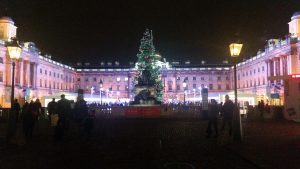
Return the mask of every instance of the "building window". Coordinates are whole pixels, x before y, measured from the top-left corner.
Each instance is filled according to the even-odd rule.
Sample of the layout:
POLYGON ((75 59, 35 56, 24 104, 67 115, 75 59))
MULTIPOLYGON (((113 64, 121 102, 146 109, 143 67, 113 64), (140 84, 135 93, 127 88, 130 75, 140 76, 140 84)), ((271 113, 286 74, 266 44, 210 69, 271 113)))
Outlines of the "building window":
POLYGON ((171 91, 172 91, 172 85, 170 84, 168 84, 168 90, 171 91))
POLYGON ((220 81, 221 79, 220 75, 219 77, 218 75, 217 80, 220 81))
POLYGON ((53 89, 55 89, 55 84, 57 83, 53 82, 53 89))
POLYGON ((176 88, 176 90, 180 90, 180 85, 177 85, 176 88))
POLYGON ((45 80, 44 83, 44 87, 47 88, 47 80, 45 80))
POLYGON ((201 77, 201 80, 205 80, 204 77, 201 77))
POLYGON ((49 71, 49 76, 51 76, 51 71, 49 71))
POLYGON ((250 75, 252 75, 252 71, 250 69, 250 75))
POLYGON ((42 87, 42 79, 40 79, 40 87, 42 87))
POLYGON ((264 66, 262 66, 262 71, 264 71, 264 66))
POLYGON ((180 77, 177 77, 177 80, 180 80, 180 77))
POLYGON ((213 84, 209 84, 209 90, 213 90, 213 84))
POLYGON ((185 77, 185 80, 188 80, 188 77, 185 77))
MULTIPOLYGON (((238 74, 238 80, 240 80, 240 74, 238 74)), ((226 77, 227 78, 227 77, 226 77)), ((227 80, 227 79, 226 80, 227 80)))
POLYGON ((97 78, 94 78, 94 82, 97 82, 97 78))
POLYGON ((204 84, 201 84, 201 88, 203 89, 205 87, 204 84))
POLYGON ((82 80, 79 78, 77 78, 77 81, 80 82, 82 80))
POLYGON ((54 73, 54 77, 56 77, 56 73, 54 71, 53 75, 54 73))
POLYGON ((226 90, 230 90, 230 85, 228 84, 226 84, 226 90))
POLYGON ((126 84, 125 86, 125 90, 128 90, 128 86, 126 84))
POLYGON ((193 80, 196 80, 196 77, 193 77, 193 80))
POLYGON ((3 63, 3 57, 0 57, 0 63, 4 64, 3 63))
POLYGON ((42 74, 42 69, 40 69, 40 73, 42 74))
POLYGON ((254 69, 253 71, 255 75, 256 71, 256 70, 254 69))
POLYGON ((222 85, 218 84, 218 90, 221 90, 221 86, 222 85))
POLYGON ((45 70, 45 75, 47 75, 47 70, 45 70))
POLYGON ((117 85, 117 91, 121 90, 120 89, 120 85, 117 85))
POLYGON ((3 82, 3 73, 4 72, 0 71, 0 82, 3 82))
POLYGON ((193 84, 193 89, 196 89, 196 84, 193 84))
POLYGON ((263 77, 263 85, 265 85, 265 79, 263 77))
POLYGON ((226 80, 230 80, 229 76, 226 76, 226 80))
POLYGON ((260 68, 258 66, 257 72, 260 72, 260 68))
POLYGON ((85 82, 88 82, 88 78, 87 79, 86 77, 85 82))

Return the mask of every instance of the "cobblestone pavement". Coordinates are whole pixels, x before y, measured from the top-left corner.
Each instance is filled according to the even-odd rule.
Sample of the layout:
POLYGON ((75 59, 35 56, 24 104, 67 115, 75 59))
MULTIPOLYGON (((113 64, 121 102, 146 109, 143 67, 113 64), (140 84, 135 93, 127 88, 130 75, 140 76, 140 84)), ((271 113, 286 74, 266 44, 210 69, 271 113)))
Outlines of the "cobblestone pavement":
MULTIPOLYGON (((298 162, 293 160, 299 159, 300 146, 299 142, 300 136, 300 125, 288 122, 265 121, 251 122, 244 122, 244 133, 245 137, 243 142, 238 144, 234 143, 226 136, 219 137, 218 139, 205 139, 206 121, 181 119, 97 119, 95 128, 90 142, 82 142, 74 125, 67 133, 65 142, 60 144, 54 144, 52 140, 53 129, 47 126, 46 122, 40 122, 39 128, 35 132, 34 139, 22 146, 4 147, 0 149, 0 169, 33 169, 37 168, 46 169, 80 169, 97 169, 101 168, 108 169, 136 169, 150 168, 153 169, 175 168, 181 164, 180 168, 219 169, 244 169, 267 168, 286 168, 284 164, 288 162, 290 167, 297 166, 298 162)), ((0 125, 1 132, 5 127, 0 125)))

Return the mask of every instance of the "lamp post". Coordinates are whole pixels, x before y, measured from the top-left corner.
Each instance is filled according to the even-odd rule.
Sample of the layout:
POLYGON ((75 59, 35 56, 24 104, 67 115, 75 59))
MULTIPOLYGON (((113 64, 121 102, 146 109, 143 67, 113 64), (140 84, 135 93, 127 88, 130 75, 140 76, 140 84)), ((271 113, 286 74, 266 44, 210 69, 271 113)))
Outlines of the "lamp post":
POLYGON ((184 97, 184 104, 185 106, 186 98, 186 88, 187 84, 185 79, 183 83, 184 97))
POLYGON ((100 88, 100 105, 102 105, 102 95, 103 85, 103 81, 101 79, 99 84, 100 88))
POLYGON ((7 44, 7 48, 8 54, 11 60, 12 64, 12 74, 11 93, 11 107, 9 115, 9 120, 7 136, 7 141, 9 142, 10 140, 14 135, 16 128, 16 115, 14 109, 14 91, 15 83, 14 85, 15 73, 15 62, 19 60, 21 57, 21 53, 22 49, 18 43, 17 39, 16 38, 12 38, 12 41, 7 44))
POLYGON ((235 101, 234 118, 233 125, 234 129, 233 136, 235 141, 240 141, 242 138, 241 118, 240 115, 237 98, 237 73, 236 66, 237 58, 239 55, 242 48, 243 44, 236 43, 232 43, 229 45, 231 57, 233 58, 234 68, 234 87, 235 101))

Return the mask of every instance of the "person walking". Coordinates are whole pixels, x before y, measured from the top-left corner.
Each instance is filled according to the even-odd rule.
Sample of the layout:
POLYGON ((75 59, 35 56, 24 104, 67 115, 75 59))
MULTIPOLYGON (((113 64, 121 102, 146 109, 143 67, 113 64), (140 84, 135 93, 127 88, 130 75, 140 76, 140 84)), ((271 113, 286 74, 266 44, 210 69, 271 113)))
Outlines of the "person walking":
POLYGON ((226 125, 228 125, 229 129, 229 135, 232 136, 232 128, 234 107, 235 107, 234 103, 230 100, 228 95, 226 95, 225 98, 225 102, 223 106, 222 107, 222 117, 223 115, 222 124, 221 131, 223 132, 225 128, 226 125))
POLYGON ((214 99, 211 99, 211 104, 209 105, 208 118, 209 122, 208 120, 207 135, 206 137, 209 138, 211 137, 212 131, 212 127, 214 128, 214 132, 215 132, 214 138, 218 137, 218 116, 220 111, 219 106, 217 103, 218 102, 214 99))
POLYGON ((68 127, 70 114, 71 112, 71 106, 69 100, 65 99, 65 95, 63 93, 61 96, 61 101, 60 99, 57 103, 58 122, 57 126, 55 128, 55 141, 63 141, 64 133, 65 131, 68 127))

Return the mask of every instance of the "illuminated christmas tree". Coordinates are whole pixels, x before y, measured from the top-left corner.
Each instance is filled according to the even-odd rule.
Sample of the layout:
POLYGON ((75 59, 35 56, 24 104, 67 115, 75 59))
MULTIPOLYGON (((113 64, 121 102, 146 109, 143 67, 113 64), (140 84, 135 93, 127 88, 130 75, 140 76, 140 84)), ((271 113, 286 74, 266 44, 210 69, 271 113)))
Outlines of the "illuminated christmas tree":
MULTIPOLYGON (((144 98, 141 100, 146 100, 152 97, 154 98, 156 102, 161 102, 162 98, 162 93, 163 87, 160 72, 160 68, 161 68, 158 63, 160 62, 161 57, 160 55, 156 53, 155 48, 153 44, 153 40, 152 31, 150 32, 147 28, 146 30, 143 37, 140 42, 141 42, 139 50, 139 52, 137 55, 138 59, 136 64, 137 68, 137 74, 135 78, 135 87, 138 88, 142 88, 144 93, 144 96, 138 97, 140 98, 144 98), (148 95, 146 94, 148 91, 148 95)), ((142 93, 140 92, 136 93, 141 95, 142 93)))

